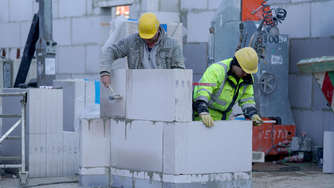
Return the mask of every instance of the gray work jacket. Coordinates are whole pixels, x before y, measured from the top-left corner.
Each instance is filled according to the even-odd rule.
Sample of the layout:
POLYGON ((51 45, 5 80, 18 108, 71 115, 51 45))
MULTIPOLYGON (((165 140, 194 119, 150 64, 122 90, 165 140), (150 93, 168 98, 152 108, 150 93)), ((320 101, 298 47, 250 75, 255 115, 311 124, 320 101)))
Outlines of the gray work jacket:
MULTIPOLYGON (((111 66, 116 59, 125 57, 127 56, 129 69, 143 69, 143 60, 145 44, 144 40, 139 37, 138 33, 130 35, 126 38, 119 41, 115 44, 106 47, 102 54, 101 58, 100 69, 100 75, 110 74, 111 66)), ((183 69, 185 68, 183 55, 180 46, 175 39, 168 37, 164 30, 160 28, 160 37, 158 45, 157 43, 156 64, 158 69, 171 69, 178 68, 183 69)))

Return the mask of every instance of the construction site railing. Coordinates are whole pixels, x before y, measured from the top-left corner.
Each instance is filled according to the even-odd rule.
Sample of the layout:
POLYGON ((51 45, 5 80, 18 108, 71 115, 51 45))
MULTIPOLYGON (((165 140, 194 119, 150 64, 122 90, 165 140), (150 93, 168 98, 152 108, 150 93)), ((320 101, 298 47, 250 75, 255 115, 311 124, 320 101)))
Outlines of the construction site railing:
POLYGON ((0 97, 13 97, 18 96, 18 97, 22 96, 21 103, 21 114, 0 114, 0 118, 20 118, 12 127, 7 130, 5 134, 0 137, 0 144, 6 139, 8 139, 10 134, 21 124, 21 164, 0 164, 0 168, 20 168, 19 174, 20 180, 20 184, 26 184, 27 182, 28 175, 28 171, 26 171, 25 162, 25 138, 26 118, 26 110, 27 96, 27 92, 13 92, 11 93, 0 93, 0 97))

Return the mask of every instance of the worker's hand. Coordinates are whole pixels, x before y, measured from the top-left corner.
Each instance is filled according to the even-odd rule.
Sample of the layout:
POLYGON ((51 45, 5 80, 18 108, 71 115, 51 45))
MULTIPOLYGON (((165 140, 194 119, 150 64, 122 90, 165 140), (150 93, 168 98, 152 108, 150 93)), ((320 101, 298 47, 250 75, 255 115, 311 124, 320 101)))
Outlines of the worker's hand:
POLYGON ((109 88, 111 83, 111 76, 109 75, 104 75, 100 77, 100 80, 106 88, 109 88))
POLYGON ((263 124, 263 120, 261 118, 258 114, 254 114, 251 119, 252 119, 253 124, 256 126, 261 125, 259 124, 263 124))
POLYGON ((199 116, 204 124, 205 126, 209 128, 213 126, 214 124, 213 120, 210 114, 206 112, 203 112, 199 114, 199 116))

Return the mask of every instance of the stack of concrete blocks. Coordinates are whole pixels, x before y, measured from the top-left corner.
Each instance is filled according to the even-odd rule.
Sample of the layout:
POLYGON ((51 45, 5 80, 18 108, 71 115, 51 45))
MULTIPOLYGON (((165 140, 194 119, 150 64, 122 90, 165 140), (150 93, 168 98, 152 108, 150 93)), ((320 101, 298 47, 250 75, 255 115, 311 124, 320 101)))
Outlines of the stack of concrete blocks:
MULTIPOLYGON (((91 151, 96 151, 93 147, 104 142, 104 146, 100 148, 101 151, 87 153, 105 165, 110 165, 110 180, 113 187, 161 187, 165 186, 178 187, 251 187, 251 163, 252 157, 251 144, 252 134, 251 121, 216 121, 214 128, 208 129, 200 122, 192 122, 192 72, 188 70, 117 70, 113 72, 112 84, 114 94, 101 86, 101 116, 105 119, 109 119, 110 133, 107 133, 106 120, 96 120, 92 119, 86 123, 81 124, 82 130, 101 131, 94 138, 87 136, 91 140, 96 139, 96 145, 90 145, 91 151), (109 154, 101 149, 110 144, 110 163, 105 160, 109 154), (118 94, 123 98, 120 100, 110 100, 110 96, 118 94), (110 136, 110 143, 104 138, 110 136)), ((80 181, 83 186, 92 185, 105 176, 107 172, 106 168, 105 171, 95 172, 95 180, 81 175, 80 181)), ((88 134, 81 130, 81 136, 88 134)))
MULTIPOLYGON (((73 132, 63 131, 63 91, 60 89, 25 89, 9 88, 2 91, 6 93, 21 92, 27 92, 26 125, 25 143, 26 165, 29 172, 29 177, 54 177, 73 176, 77 173, 78 167, 78 135, 73 132)), ((4 99, 2 109, 4 114, 21 114, 21 105, 20 101, 23 97, 9 97, 4 99)), ((2 144, 1 153, 3 155, 14 156, 21 156, 21 139, 9 140, 2 144)), ((3 120, 4 130, 2 131, 7 131, 18 119, 7 119, 3 120)), ((15 129, 15 130, 11 136, 21 136, 21 126, 15 129)))
POLYGON ((247 121, 217 121, 215 127, 211 129, 207 129, 201 122, 165 122, 161 121, 157 122, 150 121, 134 120, 130 122, 114 120, 111 121, 111 174, 113 182, 112 186, 119 187, 140 187, 144 188, 163 187, 167 186, 174 187, 251 187, 251 123, 247 121))
POLYGON ((325 131, 324 134, 324 145, 323 162, 323 172, 326 173, 334 173, 334 132, 332 131, 325 131))
POLYGON ((28 89, 28 109, 27 122, 29 134, 28 133, 29 142, 28 147, 29 163, 29 177, 53 177, 74 176, 78 170, 78 157, 79 152, 78 133, 67 131, 63 131, 63 90, 59 89, 28 89))
POLYGON ((80 135, 80 168, 79 172, 80 178, 80 185, 84 187, 96 187, 108 185, 110 184, 109 172, 110 160, 110 120, 106 119, 95 118, 90 117, 90 118, 81 118, 80 135))
POLYGON ((62 88, 64 92, 64 102, 63 100, 64 106, 64 130, 73 131, 79 131, 80 119, 82 117, 89 117, 87 116, 98 117, 99 115, 99 101, 96 100, 99 98, 99 81, 95 80, 87 79, 64 79, 62 80, 56 80, 52 83, 55 87, 62 88))

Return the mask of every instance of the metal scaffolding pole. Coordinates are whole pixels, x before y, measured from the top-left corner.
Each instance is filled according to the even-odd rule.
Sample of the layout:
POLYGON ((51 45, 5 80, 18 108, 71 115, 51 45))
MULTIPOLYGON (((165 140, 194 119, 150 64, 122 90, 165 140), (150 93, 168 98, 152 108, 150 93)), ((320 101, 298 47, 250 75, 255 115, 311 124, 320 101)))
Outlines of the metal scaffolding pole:
POLYGON ((51 86, 56 76, 56 59, 55 61, 56 54, 56 50, 57 42, 53 41, 52 34, 52 0, 39 0, 39 14, 38 12, 39 18, 39 40, 37 44, 37 86, 51 86))

